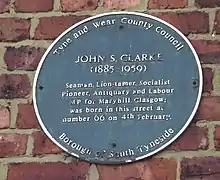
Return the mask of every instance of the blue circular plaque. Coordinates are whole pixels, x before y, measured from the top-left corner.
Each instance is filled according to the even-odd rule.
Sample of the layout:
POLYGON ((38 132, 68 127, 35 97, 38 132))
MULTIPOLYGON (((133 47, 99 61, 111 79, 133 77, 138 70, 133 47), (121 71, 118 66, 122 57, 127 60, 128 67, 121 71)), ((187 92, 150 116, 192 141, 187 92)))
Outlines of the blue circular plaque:
POLYGON ((52 44, 44 55, 37 70, 34 82, 33 94, 34 106, 40 125, 49 138, 57 145, 65 151, 74 156, 93 163, 112 164, 118 164, 136 161, 150 156, 162 150, 174 141, 186 129, 193 117, 198 107, 202 91, 202 70, 197 54, 187 38, 176 28, 160 19, 149 15, 131 12, 115 12, 103 14, 86 19, 74 25, 61 34, 52 44))

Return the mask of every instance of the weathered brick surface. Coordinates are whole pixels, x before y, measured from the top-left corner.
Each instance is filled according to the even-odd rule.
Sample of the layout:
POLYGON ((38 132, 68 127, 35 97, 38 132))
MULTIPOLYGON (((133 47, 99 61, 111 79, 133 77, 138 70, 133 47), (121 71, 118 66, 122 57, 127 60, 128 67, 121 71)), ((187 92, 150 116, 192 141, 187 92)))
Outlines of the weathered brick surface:
POLYGON ((33 155, 37 155, 48 154, 54 154, 62 152, 62 150, 56 145, 47 137, 45 133, 41 132, 37 132, 33 134, 34 144, 33 155))
POLYGON ((190 33, 208 33, 209 31, 209 17, 207 13, 203 12, 191 12, 183 13, 169 12, 165 12, 163 13, 155 13, 151 14, 154 15, 168 22, 173 25, 186 35, 187 35, 190 33))
POLYGON ((35 39, 53 39, 57 38, 60 34, 71 26, 80 21, 84 19, 89 16, 56 16, 52 17, 48 17, 40 18, 40 22, 36 30, 35 35, 35 39))
POLYGON ((126 180, 143 180, 149 180, 176 180, 176 161, 173 159, 148 159, 137 163, 129 164, 121 166, 108 166, 100 165, 99 164, 98 169, 100 180, 126 180))
POLYGON ((28 104, 18 104, 18 111, 16 123, 16 127, 20 129, 28 129, 35 128, 39 127, 39 122, 38 124, 37 118, 35 114, 34 108, 32 104, 26 103, 28 104))
POLYGON ((199 157, 201 158, 184 159, 181 163, 181 180, 195 180, 199 179, 210 180, 219 180, 220 178, 220 158, 214 157, 199 157))
POLYGON ((45 49, 43 48, 38 48, 27 46, 22 46, 18 48, 10 47, 8 47, 4 56, 4 60, 7 66, 7 68, 9 71, 14 70, 36 70, 37 67, 39 62, 41 59, 45 51, 45 49))
POLYGON ((104 0, 104 6, 105 8, 116 9, 124 9, 138 7, 140 4, 140 0, 104 0))
POLYGON ((189 127, 170 147, 167 148, 169 149, 178 151, 183 150, 195 150, 202 149, 204 150, 208 148, 208 130, 207 128, 193 127, 189 127))
POLYGON ((187 6, 187 0, 149 0, 149 1, 148 5, 149 9, 162 9, 171 8, 169 9, 178 8, 183 8, 187 6))
POLYGON ((195 0, 196 7, 197 6, 201 8, 210 8, 219 7, 220 5, 220 1, 218 0, 195 0))
POLYGON ((220 50, 220 41, 214 40, 216 41, 206 40, 191 40, 191 42, 196 51, 199 55, 203 54, 212 53, 219 52, 220 50))
POLYGON ((0 13, 7 12, 9 12, 9 8, 10 0, 1 0, 0 3, 0 13))
POLYGON ((8 157, 21 155, 25 154, 26 150, 27 139, 27 135, 11 134, 0 134, 0 157, 8 157))
POLYGON ((72 12, 86 10, 93 10, 97 8, 98 6, 99 0, 61 0, 61 3, 62 11, 68 12, 72 12))
POLYGON ((191 42, 193 45, 196 51, 199 56, 200 62, 203 64, 216 64, 220 63, 220 41, 214 41, 196 40, 191 40, 191 42))
POLYGON ((210 93, 213 89, 213 82, 212 84, 213 78, 213 72, 211 68, 203 68, 203 92, 207 92, 210 93))
POLYGON ((212 53, 203 54, 199 55, 200 62, 203 64, 219 64, 220 62, 220 52, 212 52, 214 53, 210 52, 212 53))
POLYGON ((29 80, 27 75, 23 74, 24 75, 16 74, 3 74, 1 75, 0 76, 0 98, 8 99, 19 98, 24 98, 29 94, 31 87, 30 89, 30 85, 29 80))
POLYGON ((29 0, 15 0, 15 11, 18 12, 42 12, 51 11, 53 8, 53 0, 32 0, 31 2, 31 4, 29 0))
POLYGON ((9 128, 10 124, 10 112, 9 108, 1 106, 0 107, 0 129, 2 129, 9 128))
POLYGON ((59 163, 44 163, 46 164, 33 163, 23 164, 25 163, 17 164, 13 164, 9 166, 8 175, 7 180, 31 180, 62 180, 60 179, 67 180, 86 180, 86 176, 88 172, 89 164, 84 162, 78 162, 67 164, 61 163, 57 162, 59 163))
POLYGON ((220 106, 220 97, 203 97, 201 100, 198 110, 195 117, 196 120, 200 120, 215 121, 220 121, 220 110, 219 112, 220 106))
POLYGON ((216 150, 220 150, 220 126, 216 126, 215 128, 214 135, 214 142, 215 148, 216 150))
POLYGON ((30 24, 30 20, 19 19, 15 18, 0 18, 0 41, 18 41, 28 39, 30 35, 29 36, 30 24))

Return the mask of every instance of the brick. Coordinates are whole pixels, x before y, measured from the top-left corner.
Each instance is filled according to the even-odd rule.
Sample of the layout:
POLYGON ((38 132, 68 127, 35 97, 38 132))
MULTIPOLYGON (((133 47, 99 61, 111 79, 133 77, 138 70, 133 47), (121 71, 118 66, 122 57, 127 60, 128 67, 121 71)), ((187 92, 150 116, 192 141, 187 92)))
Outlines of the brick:
POLYGON ((28 139, 27 135, 13 134, 0 134, 0 157, 10 157, 15 156, 24 155, 26 151, 27 137, 28 139))
POLYGON ((155 180, 166 180, 164 179, 171 180, 176 180, 176 167, 177 169, 176 161, 173 159, 149 159, 131 164, 127 164, 122 166, 109 166, 99 165, 98 168, 99 176, 99 180, 122 180, 120 179, 129 180, 137 180, 141 179, 146 180, 144 179, 155 180))
POLYGON ((10 0, 1 0, 0 3, 0 13, 9 12, 9 10, 10 0))
POLYGON ((215 121, 220 121, 220 110, 219 112, 220 106, 220 97, 212 97, 206 96, 208 97, 202 97, 198 110, 195 117, 196 120, 200 120, 215 121))
POLYGON ((216 126, 215 128, 214 135, 214 143, 215 149, 219 151, 220 149, 220 126, 216 126))
POLYGON ((37 132, 33 134, 34 144, 33 155, 36 156, 34 155, 50 154, 56 154, 62 152, 62 150, 49 139, 45 134, 46 133, 41 132, 37 132))
POLYGON ((179 8, 183 8, 187 6, 187 0, 150 0, 148 4, 148 8, 151 9, 168 9, 179 8))
POLYGON ((216 14, 214 26, 214 28, 213 28, 215 33, 218 34, 220 34, 220 11, 217 11, 216 14))
POLYGON ((203 12, 193 12, 181 13, 169 12, 166 12, 162 13, 153 13, 152 15, 156 16, 166 21, 174 26, 182 32, 183 34, 187 35, 191 33, 208 33, 209 31, 209 17, 207 13, 203 12))
POLYGON ((210 180, 219 180, 220 178, 220 158, 216 157, 199 157, 201 158, 183 159, 183 161, 181 163, 181 180, 195 180, 199 179, 210 180))
POLYGON ((105 8, 114 9, 123 9, 132 8, 136 7, 140 5, 140 0, 104 0, 104 6, 105 8))
POLYGON ((213 89, 213 82, 212 84, 213 78, 213 73, 211 68, 203 68, 203 92, 205 92, 210 93, 213 89))
POLYGON ((199 56, 200 62, 203 64, 219 64, 220 62, 220 41, 213 41, 207 40, 209 41, 203 40, 191 40, 191 42, 194 47, 196 51, 199 56))
POLYGON ((201 54, 213 53, 218 52, 220 51, 220 41, 203 40, 202 40, 190 40, 197 53, 200 55, 201 54))
POLYGON ((3 74, 1 75, 0 76, 0 98, 7 99, 20 98, 24 98, 29 94, 31 87, 30 89, 30 85, 29 80, 27 75, 23 74, 24 75, 18 74, 3 74))
POLYGON ((89 163, 82 162, 68 163, 70 164, 61 163, 57 162, 59 163, 46 163, 42 164, 38 163, 29 163, 25 164, 23 163, 17 164, 13 164, 9 165, 7 180, 31 180, 62 180, 60 179, 67 180, 86 180, 86 176, 88 172, 89 167, 89 163))
POLYGON ((1 106, 0 107, 0 129, 4 129, 9 128, 10 124, 10 112, 9 108, 1 106))
POLYGON ((218 52, 216 52, 204 54, 199 55, 200 62, 203 64, 219 64, 220 62, 220 51, 218 52))
POLYGON ((46 39, 51 40, 56 38, 64 31, 76 23, 88 17, 89 16, 56 16, 52 17, 48 17, 40 18, 40 22, 36 30, 35 35, 35 39, 46 39))
POLYGON ((204 8, 210 8, 219 7, 220 5, 220 1, 218 0, 195 0, 195 3, 197 7, 204 8))
POLYGON ((35 114, 34 108, 32 104, 26 103, 28 104, 18 104, 18 111, 16 123, 16 127, 19 129, 25 129, 38 128, 39 126, 39 122, 38 124, 37 118, 35 114))
POLYGON ((31 4, 29 0, 15 0, 15 11, 18 12, 44 12, 51 11, 53 8, 53 0, 32 0, 31 2, 31 4))
POLYGON ((177 151, 184 150, 198 150, 200 149, 205 150, 207 149, 209 144, 208 141, 208 132, 207 128, 193 127, 188 127, 185 132, 173 143, 172 144, 168 149, 177 151), (190 138, 190 142, 189 140, 190 138))
POLYGON ((29 38, 30 34, 29 36, 30 24, 30 20, 27 20, 15 18, 0 18, 0 41, 12 41, 12 42, 24 40, 29 38))
POLYGON ((62 11, 67 12, 71 12, 87 10, 95 10, 98 6, 99 0, 61 0, 61 5, 62 11))
POLYGON ((31 70, 29 71, 36 70, 36 69, 45 51, 45 49, 43 48, 38 48, 27 46, 22 46, 18 48, 12 47, 7 47, 7 49, 4 55, 4 60, 7 66, 7 68, 9 71, 18 70, 31 70))

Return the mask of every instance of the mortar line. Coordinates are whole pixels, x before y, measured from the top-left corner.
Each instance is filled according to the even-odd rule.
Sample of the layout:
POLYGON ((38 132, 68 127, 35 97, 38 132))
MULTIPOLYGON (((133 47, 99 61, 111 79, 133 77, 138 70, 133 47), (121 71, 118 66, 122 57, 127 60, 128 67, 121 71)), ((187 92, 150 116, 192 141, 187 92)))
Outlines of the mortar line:
POLYGON ((177 165, 176 172, 176 180, 180 180, 181 172, 181 158, 176 158, 177 165))
POLYGON ((0 176, 1 180, 7 180, 8 168, 8 166, 6 165, 0 165, 0 176))
POLYGON ((193 40, 208 40, 213 41, 220 40, 220 36, 219 35, 215 36, 215 37, 214 39, 213 35, 209 34, 194 34, 192 33, 188 35, 188 39, 193 40))
POLYGON ((197 122, 197 124, 195 124, 199 127, 203 127, 206 126, 207 128, 207 125, 213 126, 220 125, 220 121, 207 121, 203 122, 197 122))
POLYGON ((28 136, 28 139, 26 151, 26 155, 32 155, 32 154, 34 147, 34 140, 32 136, 32 134, 28 136))
POLYGON ((28 75, 31 75, 35 73, 35 71, 31 71, 21 70, 7 71, 6 69, 2 69, 1 72, 1 74, 5 74, 16 75, 24 75, 22 74, 26 75, 24 74, 28 75))
POLYGON ((202 68, 210 68, 215 70, 219 70, 220 68, 220 64, 204 64, 203 63, 202 68))
POLYGON ((33 134, 35 132, 41 132, 41 129, 1 129, 0 132, 2 134, 33 134))
MULTIPOLYGON (((211 95, 214 96, 220 96, 220 92, 218 91, 212 91, 211 95)), ((220 119, 220 118, 219 117, 219 119, 220 119)), ((219 124, 218 123, 218 125, 219 125, 219 124)))
POLYGON ((48 46, 53 42, 50 40, 32 40, 28 39, 30 40, 25 40, 17 42, 0 42, 0 48, 8 47, 8 46, 17 48, 25 45, 25 46, 29 45, 30 46, 37 47, 41 47, 48 48, 48 46))
POLYGON ((219 65, 217 65, 217 63, 215 67, 214 64, 202 64, 202 69, 207 68, 213 69, 212 70, 212 71, 214 74, 213 70, 217 68, 219 65))
POLYGON ((214 137, 214 133, 215 127, 213 125, 209 124, 208 127, 208 131, 209 145, 209 149, 214 151, 215 150, 214 137))
POLYGON ((14 99, 11 103, 11 117, 10 115, 11 119, 10 128, 15 129, 16 127, 16 122, 18 114, 18 102, 15 100, 14 99))
POLYGON ((218 11, 214 10, 212 11, 210 11, 209 14, 209 33, 212 37, 215 36, 214 28, 215 24, 215 22, 216 12, 218 11))
POLYGON ((206 121, 204 122, 196 122, 195 126, 196 124, 196 127, 204 128, 207 128, 207 122, 206 121))
POLYGON ((15 9, 15 0, 11 0, 10 3, 9 13, 12 14, 16 13, 15 12, 14 7, 15 9))
POLYGON ((46 154, 43 156, 29 157, 31 156, 24 156, 10 157, 2 158, 0 159, 0 163, 4 165, 6 164, 17 163, 30 163, 34 162, 39 163, 48 163, 46 162, 55 163, 59 162, 66 163, 72 163, 78 161, 77 159, 72 156, 68 158, 65 158, 64 152, 60 154, 46 154))
MULTIPOLYGON (((7 66, 4 60, 4 56, 6 51, 6 48, 4 47, 2 48, 0 48, 0 68, 3 69, 7 69, 7 66)), ((1 73, 3 72, 1 71, 0 71, 1 73)))
POLYGON ((11 102, 15 100, 19 103, 27 103, 27 99, 0 99, 0 104, 4 104, 8 106, 10 105, 11 107, 11 102))
POLYGON ((36 73, 30 73, 32 74, 28 74, 29 81, 30 83, 31 89, 30 93, 28 97, 28 102, 32 104, 33 98, 33 93, 32 88, 33 90, 33 85, 35 74, 36 73))
POLYGON ((213 85, 213 92, 216 93, 220 93, 220 80, 219 82, 220 76, 220 70, 217 68, 215 68, 213 74, 213 83, 212 81, 213 85))
MULTIPOLYGON (((1 106, 6 107, 7 107, 11 109, 11 101, 3 100, 0 99, 0 107, 3 107, 1 106)), ((11 110, 10 111, 11 113, 11 110)))
MULTIPOLYGON (((137 10, 135 11, 147 11, 147 9, 146 0, 140 0, 140 2, 139 7, 136 7, 137 10)), ((129 10, 129 9, 128 8, 128 10, 129 10)))
POLYGON ((88 180, 99 180, 99 173, 97 168, 95 164, 91 164, 89 168, 87 179, 88 180))
POLYGON ((98 7, 99 8, 104 8, 104 0, 99 0, 98 7))
POLYGON ((35 18, 32 18, 31 21, 30 34, 30 39, 34 38, 36 29, 37 29, 37 27, 39 24, 39 19, 35 18))
POLYGON ((166 150, 168 151, 164 151, 154 157, 157 158, 155 157, 162 158, 185 158, 202 157, 209 157, 211 156, 216 157, 220 157, 220 151, 212 150, 203 150, 187 151, 180 151, 168 150, 170 151, 166 150))
POLYGON ((188 7, 195 7, 195 0, 188 0, 188 7))
POLYGON ((54 0, 53 9, 54 12, 60 11, 61 9, 61 5, 60 0, 54 0))

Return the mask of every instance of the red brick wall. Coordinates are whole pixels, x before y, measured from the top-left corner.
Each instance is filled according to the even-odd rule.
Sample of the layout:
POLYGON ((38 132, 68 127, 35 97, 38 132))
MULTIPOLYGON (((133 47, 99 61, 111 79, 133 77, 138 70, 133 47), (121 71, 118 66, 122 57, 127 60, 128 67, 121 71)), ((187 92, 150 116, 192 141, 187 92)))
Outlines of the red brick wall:
POLYGON ((220 180, 220 63, 220 0, 214 0, 93 0, 0 0, 0 116, 0 180, 102 180, 194 180, 198 179, 215 180, 220 180), (34 74, 39 61, 45 50, 56 37, 64 30, 75 23, 91 15, 114 10, 126 10, 132 11, 145 12, 159 17, 169 22, 181 30, 190 40, 199 54, 204 74, 204 80, 203 97, 197 114, 190 126, 182 136, 166 150, 151 158, 132 164, 121 166, 101 166, 79 161, 63 152, 48 139, 40 129, 33 110, 31 93, 34 74))

